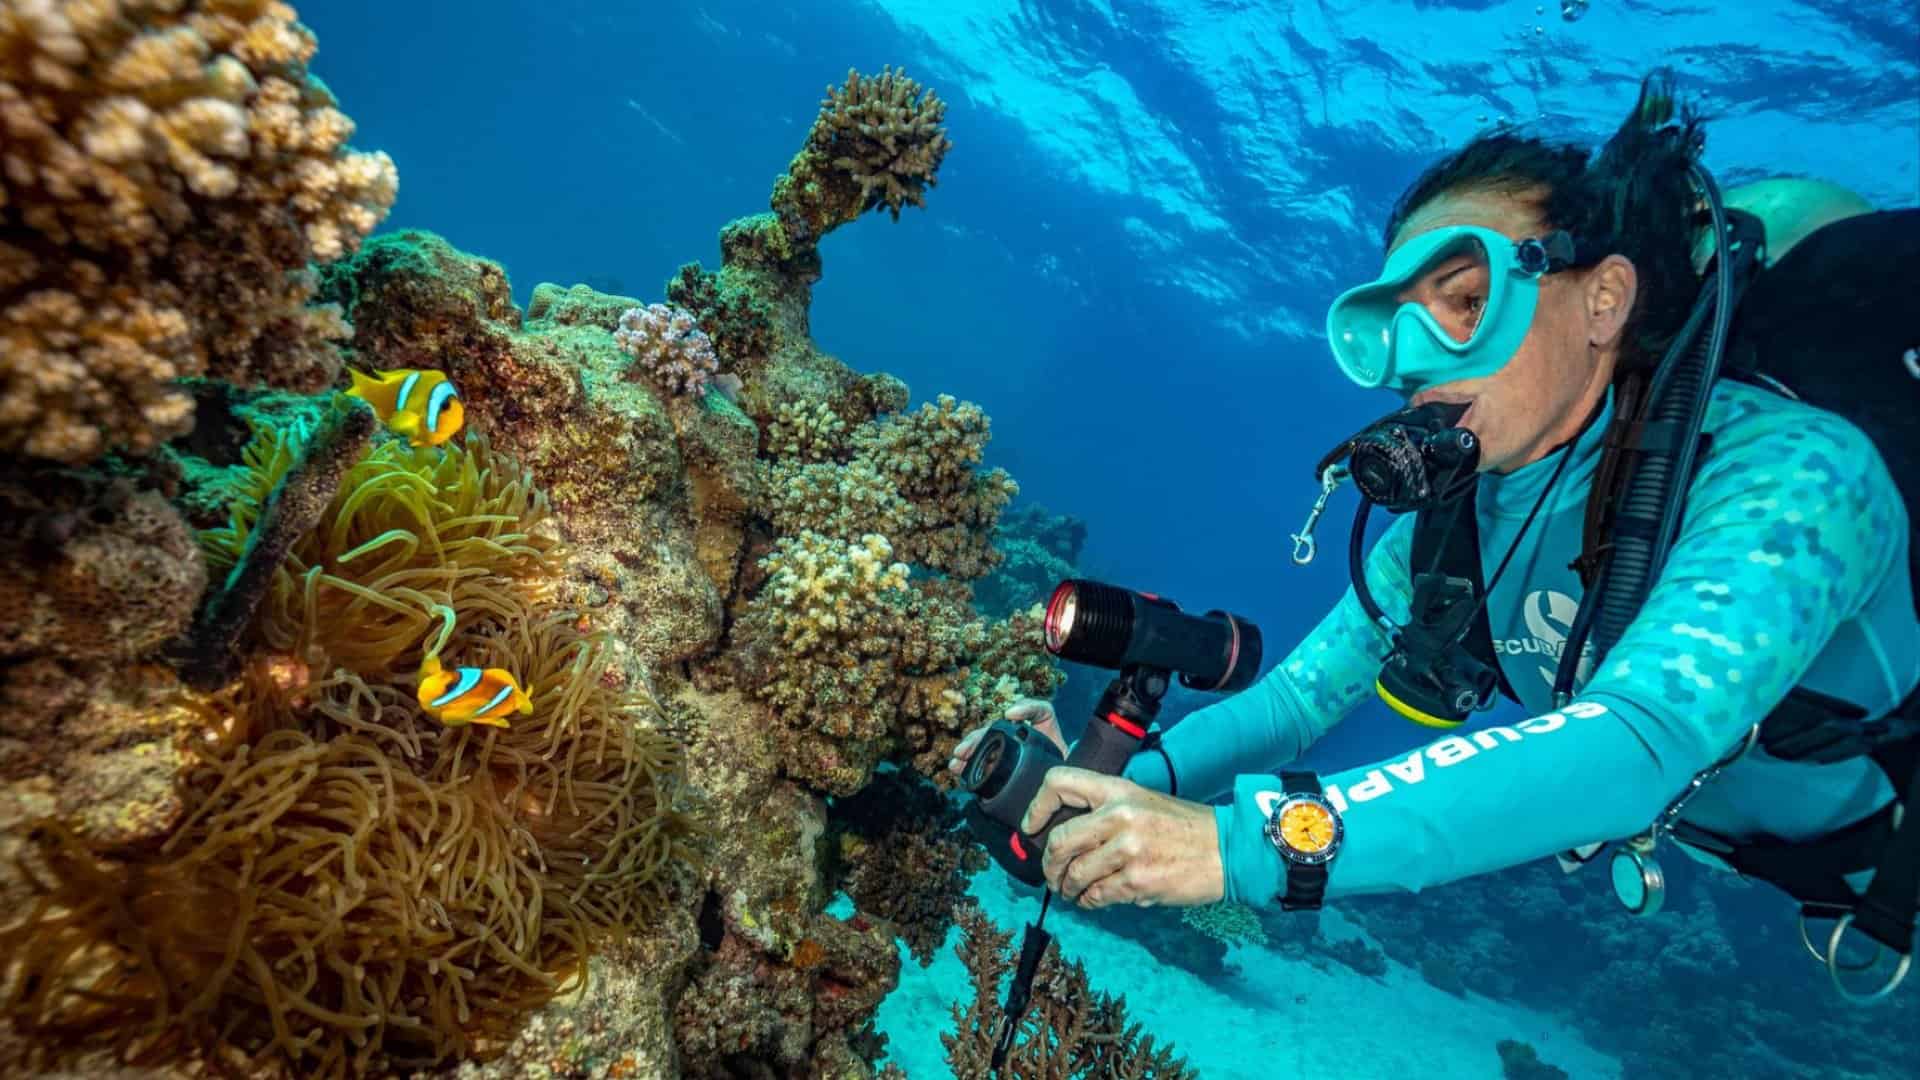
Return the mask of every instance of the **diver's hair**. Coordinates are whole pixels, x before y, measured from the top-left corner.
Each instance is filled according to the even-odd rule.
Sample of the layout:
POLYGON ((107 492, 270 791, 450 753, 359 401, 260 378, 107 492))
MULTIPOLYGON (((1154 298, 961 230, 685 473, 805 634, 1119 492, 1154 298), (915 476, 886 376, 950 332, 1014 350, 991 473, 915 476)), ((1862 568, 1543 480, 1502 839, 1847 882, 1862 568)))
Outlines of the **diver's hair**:
POLYGON ((1670 69, 1661 68, 1645 77, 1634 109, 1596 156, 1581 146, 1550 143, 1503 124, 1429 167, 1397 200, 1384 233, 1388 246, 1410 215, 1439 195, 1465 191, 1489 191, 1516 195, 1539 190, 1539 211, 1546 228, 1570 231, 1578 243, 1576 265, 1591 266, 1613 252, 1632 260, 1638 275, 1638 293, 1625 330, 1620 373, 1655 364, 1681 328, 1701 282, 1692 265, 1700 199, 1690 173, 1704 146, 1704 117, 1691 105, 1677 106, 1670 69))

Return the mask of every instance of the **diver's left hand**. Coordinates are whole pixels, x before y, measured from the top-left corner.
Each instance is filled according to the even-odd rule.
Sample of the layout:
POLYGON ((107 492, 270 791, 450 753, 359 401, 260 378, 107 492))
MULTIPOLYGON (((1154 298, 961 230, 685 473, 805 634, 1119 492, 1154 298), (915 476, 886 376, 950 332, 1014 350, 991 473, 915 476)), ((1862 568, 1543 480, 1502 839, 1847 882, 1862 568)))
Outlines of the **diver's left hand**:
POLYGON ((1214 811, 1208 806, 1175 799, 1121 778, 1073 767, 1057 766, 1049 770, 1021 825, 1027 833, 1043 824, 1062 806, 1087 808, 1089 812, 1058 825, 1048 837, 1042 867, 1046 882, 1061 896, 1089 909, 1119 904, 1189 906, 1221 900, 1224 883, 1214 811))

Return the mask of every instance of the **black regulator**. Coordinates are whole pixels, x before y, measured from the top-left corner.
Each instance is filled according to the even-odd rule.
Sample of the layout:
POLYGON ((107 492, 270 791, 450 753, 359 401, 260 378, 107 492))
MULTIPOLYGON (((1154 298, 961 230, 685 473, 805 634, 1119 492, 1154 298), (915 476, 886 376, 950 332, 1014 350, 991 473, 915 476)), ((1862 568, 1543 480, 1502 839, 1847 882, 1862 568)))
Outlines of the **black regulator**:
POLYGON ((1498 673, 1459 647, 1486 600, 1470 579, 1447 573, 1445 567, 1415 568, 1409 617, 1405 625, 1395 625, 1377 605, 1365 577, 1364 537, 1369 513, 1376 504, 1396 514, 1472 507, 1461 502, 1476 482, 1481 443, 1471 430, 1457 425, 1467 406, 1453 403, 1432 403, 1388 413, 1338 445, 1315 466, 1322 490, 1302 533, 1294 535, 1294 562, 1304 564, 1314 557, 1312 531, 1338 482, 1350 477, 1362 495, 1349 540, 1349 572, 1357 598, 1370 618, 1387 632, 1393 644, 1375 685, 1381 699, 1398 713, 1422 725, 1449 728, 1491 705, 1499 686, 1498 673))

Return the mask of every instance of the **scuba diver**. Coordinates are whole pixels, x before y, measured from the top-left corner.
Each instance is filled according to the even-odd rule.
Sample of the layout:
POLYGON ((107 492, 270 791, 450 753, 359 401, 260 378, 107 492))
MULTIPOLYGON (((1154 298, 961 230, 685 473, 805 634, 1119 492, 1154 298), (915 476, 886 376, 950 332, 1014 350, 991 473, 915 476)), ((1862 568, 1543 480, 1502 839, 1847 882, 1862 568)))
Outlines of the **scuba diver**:
MULTIPOLYGON (((1554 855, 1571 871, 1611 844, 1614 889, 1636 914, 1660 907, 1659 844, 1776 884, 1802 905, 1801 938, 1841 983, 1841 937, 1864 932, 1898 956, 1898 972, 1865 998, 1886 994, 1906 971, 1920 886, 1920 823, 1895 839, 1905 798, 1920 798, 1920 635, 1909 502, 1920 463, 1886 451, 1855 422, 1771 383, 1751 346, 1728 347, 1740 266, 1752 280, 1741 341, 1810 340, 1809 355, 1911 445, 1920 394, 1919 331, 1882 304, 1873 332, 1909 347, 1863 391, 1851 327, 1820 323, 1862 318, 1819 273, 1770 285, 1767 272, 1845 229, 1857 261, 1861 237, 1898 234, 1911 261, 1920 211, 1873 214, 1856 196, 1814 181, 1765 181, 1722 198, 1701 166, 1702 120, 1677 108, 1664 71, 1647 79, 1632 114, 1597 155, 1499 128, 1434 164, 1399 198, 1386 229, 1383 274, 1337 298, 1327 320, 1334 356, 1352 380, 1398 393, 1405 407, 1343 443, 1316 474, 1326 492, 1351 477, 1364 494, 1351 542, 1354 588, 1258 683, 1146 738, 1119 775, 1052 766, 1017 826, 1026 835, 1050 826, 1040 870, 1048 887, 1085 908, 1236 902, 1311 910, 1334 898, 1424 888, 1554 855), (1444 731, 1506 695, 1526 718, 1451 734, 1391 759, 1322 776, 1285 767, 1372 694, 1414 722, 1444 731), (1368 505, 1401 512, 1367 553, 1361 547, 1368 505)), ((1048 704, 1026 700, 1008 715, 1066 747, 1048 704)), ((964 770, 985 729, 961 741, 949 768, 964 770)))

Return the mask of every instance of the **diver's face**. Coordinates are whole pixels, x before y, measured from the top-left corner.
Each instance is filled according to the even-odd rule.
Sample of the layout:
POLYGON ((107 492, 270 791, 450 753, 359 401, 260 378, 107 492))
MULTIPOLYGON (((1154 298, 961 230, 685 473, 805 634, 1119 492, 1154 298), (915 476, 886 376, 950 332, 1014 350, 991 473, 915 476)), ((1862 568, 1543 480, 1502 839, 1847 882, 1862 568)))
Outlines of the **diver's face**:
MULTIPOLYGON (((1481 471, 1509 472, 1540 458, 1576 433, 1610 380, 1621 327, 1631 300, 1630 284, 1623 304, 1618 289, 1621 266, 1631 279, 1632 265, 1616 255, 1590 270, 1569 270, 1542 276, 1532 325, 1517 352, 1499 371, 1486 376, 1436 384, 1413 395, 1414 406, 1436 401, 1469 404, 1458 425, 1471 429, 1481 441, 1481 471), (1595 290, 1598 278, 1608 278, 1609 288, 1595 290)), ((1489 228, 1516 240, 1544 235, 1549 229, 1540 219, 1538 194, 1470 190, 1438 196, 1412 213, 1395 236, 1389 254, 1415 236, 1441 227, 1467 225, 1489 228)), ((1461 341, 1468 339, 1485 307, 1489 286, 1487 266, 1463 254, 1436 265, 1399 295, 1399 301, 1424 304, 1445 332, 1461 341)))

